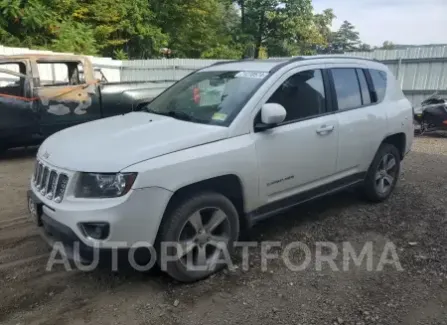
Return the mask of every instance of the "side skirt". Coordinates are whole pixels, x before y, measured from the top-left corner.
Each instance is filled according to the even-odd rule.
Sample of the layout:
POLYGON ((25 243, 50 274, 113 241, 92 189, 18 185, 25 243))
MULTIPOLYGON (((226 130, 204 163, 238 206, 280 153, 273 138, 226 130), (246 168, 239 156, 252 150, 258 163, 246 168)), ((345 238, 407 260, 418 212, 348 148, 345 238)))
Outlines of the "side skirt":
POLYGON ((263 220, 278 214, 303 203, 332 194, 356 186, 363 182, 366 176, 366 171, 361 173, 355 174, 345 178, 318 187, 292 196, 287 198, 276 201, 260 207, 253 211, 247 214, 247 218, 249 221, 251 226, 263 220))

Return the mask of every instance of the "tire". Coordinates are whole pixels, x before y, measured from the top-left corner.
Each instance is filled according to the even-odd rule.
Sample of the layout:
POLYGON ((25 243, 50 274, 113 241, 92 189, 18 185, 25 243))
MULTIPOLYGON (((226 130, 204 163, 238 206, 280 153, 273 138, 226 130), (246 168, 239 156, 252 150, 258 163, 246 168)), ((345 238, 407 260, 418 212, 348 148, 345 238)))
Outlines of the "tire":
POLYGON ((380 146, 380 147, 373 160, 370 166, 363 184, 365 197, 370 201, 375 202, 381 202, 387 199, 393 191, 399 178, 401 157, 398 149, 394 145, 385 143, 380 146), (384 166, 386 161, 388 170, 384 172, 385 167, 384 166), (394 161, 394 166, 391 160, 392 158, 394 161), (390 176, 392 177, 392 182, 389 177, 390 176), (389 167, 393 165, 392 169, 389 167))
POLYGON ((221 194, 213 192, 203 192, 181 199, 164 219, 161 226, 157 246, 159 267, 173 278, 181 282, 193 282, 206 278, 224 268, 227 263, 218 263, 206 269, 192 269, 186 265, 201 266, 206 265, 208 250, 216 252, 210 254, 210 261, 214 257, 223 262, 233 251, 234 242, 239 238, 239 217, 236 208, 228 198, 221 194), (187 254, 170 262, 164 259, 166 252, 169 257, 177 257, 177 249, 172 243, 180 245, 187 254), (228 254, 219 253, 216 247, 216 242, 225 242, 228 254), (168 246, 163 247, 163 243, 168 246))

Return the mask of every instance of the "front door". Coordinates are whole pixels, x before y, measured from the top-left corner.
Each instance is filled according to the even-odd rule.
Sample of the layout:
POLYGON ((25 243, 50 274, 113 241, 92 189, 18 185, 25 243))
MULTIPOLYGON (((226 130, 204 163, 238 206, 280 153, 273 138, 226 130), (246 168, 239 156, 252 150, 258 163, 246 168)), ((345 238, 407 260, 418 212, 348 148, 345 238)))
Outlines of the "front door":
MULTIPOLYGON (((267 102, 281 104, 286 109, 287 115, 285 121, 279 125, 269 130, 254 133, 257 154, 260 172, 260 193, 264 204, 271 203, 326 183, 330 181, 330 177, 334 175, 336 167, 338 132, 338 122, 336 116, 329 111, 329 103, 322 70, 317 69, 305 70, 301 69, 288 72, 277 84, 267 102)), ((259 113, 256 118, 260 119, 259 113)))
POLYGON ((39 77, 39 85, 34 92, 39 98, 39 106, 41 131, 44 136, 48 136, 56 132, 65 128, 89 121, 101 118, 101 106, 99 98, 99 92, 97 84, 92 80, 85 80, 82 73, 83 69, 82 62, 72 61, 43 61, 36 64, 39 77))
POLYGON ((38 116, 35 110, 35 104, 34 99, 30 97, 29 82, 26 77, 26 62, 17 61, 19 62, 9 62, 0 64, 0 148, 6 148, 18 145, 24 145, 29 144, 38 133, 38 116))

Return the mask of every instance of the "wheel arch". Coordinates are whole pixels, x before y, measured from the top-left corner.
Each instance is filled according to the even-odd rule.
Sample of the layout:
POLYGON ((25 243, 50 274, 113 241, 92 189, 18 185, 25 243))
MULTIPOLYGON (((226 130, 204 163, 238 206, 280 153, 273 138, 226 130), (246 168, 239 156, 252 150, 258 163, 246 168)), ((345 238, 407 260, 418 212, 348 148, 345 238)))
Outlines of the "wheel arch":
POLYGON ((174 192, 169 200, 162 218, 162 222, 177 205, 184 199, 194 193, 197 193, 209 191, 220 193, 229 199, 233 204, 238 212, 241 231, 247 230, 250 226, 249 218, 245 212, 245 206, 244 191, 241 179, 236 174, 224 174, 226 175, 217 176, 192 183, 179 188, 174 192))
POLYGON ((386 143, 395 146, 398 150, 399 151, 401 160, 404 158, 406 150, 406 134, 402 132, 390 135, 383 139, 381 145, 386 143))

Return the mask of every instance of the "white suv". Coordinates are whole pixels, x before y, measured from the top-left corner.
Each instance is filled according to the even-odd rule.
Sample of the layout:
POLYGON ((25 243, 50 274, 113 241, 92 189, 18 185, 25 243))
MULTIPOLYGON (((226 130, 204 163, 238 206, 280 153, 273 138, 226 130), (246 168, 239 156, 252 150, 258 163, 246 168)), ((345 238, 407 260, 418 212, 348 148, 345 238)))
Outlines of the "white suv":
POLYGON ((40 147, 28 197, 30 212, 50 235, 69 246, 75 242, 80 242, 81 258, 88 259, 93 248, 99 247, 104 254, 118 246, 125 252, 139 242, 152 244, 160 258, 161 242, 178 242, 176 259, 166 264, 166 272, 182 282, 201 279, 220 269, 223 265, 198 271, 187 266, 186 259, 197 266, 209 265, 222 253, 215 244, 224 242, 231 251, 241 232, 255 223, 305 201, 359 184, 369 200, 382 201, 392 193, 398 179, 401 161, 410 150, 413 139, 412 107, 387 67, 379 62, 343 56, 310 56, 283 60, 246 60, 218 63, 190 74, 166 90, 139 111, 83 124, 58 132, 46 140, 40 147))

